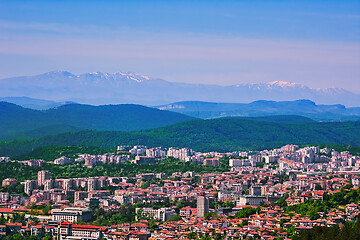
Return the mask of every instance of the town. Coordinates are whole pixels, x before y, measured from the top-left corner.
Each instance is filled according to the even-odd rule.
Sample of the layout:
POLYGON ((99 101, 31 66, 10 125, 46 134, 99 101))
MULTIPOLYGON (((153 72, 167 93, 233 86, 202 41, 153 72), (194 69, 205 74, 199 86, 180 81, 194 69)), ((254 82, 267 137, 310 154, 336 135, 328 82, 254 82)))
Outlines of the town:
MULTIPOLYGON (((97 155, 82 153, 75 159, 63 156, 47 163, 58 165, 68 165, 81 163, 83 168, 95 168, 107 164, 115 164, 152 165, 167 158, 175 159, 180 162, 191 162, 200 165, 218 168, 225 163, 230 171, 203 173, 192 171, 180 172, 175 170, 172 174, 161 172, 146 172, 132 176, 110 176, 54 178, 50 170, 42 170, 37 173, 37 179, 28 179, 20 183, 14 178, 3 179, 0 195, 0 238, 11 239, 15 236, 34 236, 45 239, 129 239, 133 240, 164 239, 290 239, 302 232, 317 226, 333 226, 358 220, 360 197, 360 156, 354 156, 347 151, 339 152, 331 148, 320 148, 316 146, 299 147, 298 145, 287 145, 277 149, 257 151, 222 153, 215 152, 205 153, 196 152, 187 148, 149 148, 137 144, 136 146, 118 146, 116 152, 97 155), (22 194, 3 191, 17 185, 24 187, 22 194)), ((46 161, 41 159, 35 159, 20 161, 6 157, 0 157, 0 164, 15 162, 34 167, 42 166, 46 161)))

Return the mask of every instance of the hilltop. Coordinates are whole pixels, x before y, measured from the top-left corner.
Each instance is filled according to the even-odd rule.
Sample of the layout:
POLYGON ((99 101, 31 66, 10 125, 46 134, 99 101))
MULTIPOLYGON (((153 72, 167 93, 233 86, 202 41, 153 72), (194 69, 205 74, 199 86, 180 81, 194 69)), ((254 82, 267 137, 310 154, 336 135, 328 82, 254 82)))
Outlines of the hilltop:
POLYGON ((167 147, 173 146, 178 147, 190 147, 197 151, 218 151, 223 152, 245 150, 265 149, 279 147, 286 144, 307 144, 348 145, 359 146, 360 140, 360 121, 348 122, 311 122, 307 121, 287 122, 280 122, 255 120, 232 118, 219 118, 221 119, 201 120, 194 120, 176 124, 156 129, 138 132, 98 131, 82 131, 49 136, 31 140, 4 142, 0 144, 0 155, 7 155, 12 156, 24 154, 36 148, 43 146, 73 146, 71 145, 97 147, 109 149, 114 148, 118 145, 135 145, 139 142, 150 147, 160 146, 167 147))
POLYGON ((54 134, 72 131, 87 130, 135 131, 136 131, 156 128, 180 122, 191 120, 195 118, 178 113, 160 110, 139 105, 129 104, 96 106, 77 104, 68 104, 42 111, 24 108, 17 105, 5 102, 0 102, 0 139, 6 140, 13 139, 19 139, 46 136, 44 135, 54 134))

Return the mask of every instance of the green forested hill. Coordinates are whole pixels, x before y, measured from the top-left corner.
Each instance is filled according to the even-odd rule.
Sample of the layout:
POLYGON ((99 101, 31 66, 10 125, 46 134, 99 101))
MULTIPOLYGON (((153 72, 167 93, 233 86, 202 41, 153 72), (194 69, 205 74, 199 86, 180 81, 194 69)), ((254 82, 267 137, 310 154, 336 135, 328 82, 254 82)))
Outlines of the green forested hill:
POLYGON ((181 147, 189 147, 199 151, 229 151, 261 149, 279 147, 286 144, 306 144, 349 145, 360 146, 360 121, 352 122, 304 122, 288 123, 270 122, 255 120, 251 120, 232 118, 225 118, 223 119, 201 120, 196 120, 180 123, 165 127, 147 131, 137 132, 92 131, 84 131, 48 136, 37 139, 5 142, 0 143, 0 155, 16 156, 29 152, 34 149, 43 146, 66 146, 70 145, 101 147, 102 148, 113 148, 119 145, 135 144, 140 143, 148 146, 181 147))
POLYGON ((88 129, 93 130, 130 131, 136 131, 156 128, 194 119, 195 118, 178 113, 160 110, 139 105, 129 104, 96 106, 77 104, 69 104, 47 110, 42 111, 24 108, 17 105, 5 102, 0 102, 0 139, 2 140, 34 138, 54 134, 88 129))

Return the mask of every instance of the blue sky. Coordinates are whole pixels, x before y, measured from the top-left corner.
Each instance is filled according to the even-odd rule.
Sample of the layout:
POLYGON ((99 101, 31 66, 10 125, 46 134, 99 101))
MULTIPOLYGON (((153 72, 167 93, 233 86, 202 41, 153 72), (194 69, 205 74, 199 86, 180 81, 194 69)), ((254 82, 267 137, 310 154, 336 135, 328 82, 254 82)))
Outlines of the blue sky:
POLYGON ((32 75, 54 70, 65 70, 77 73, 100 71, 108 72, 127 71, 135 72, 171 81, 228 85, 251 82, 286 81, 298 82, 315 88, 340 87, 360 93, 360 1, 15 1, 0 1, 0 78, 23 75, 32 75))

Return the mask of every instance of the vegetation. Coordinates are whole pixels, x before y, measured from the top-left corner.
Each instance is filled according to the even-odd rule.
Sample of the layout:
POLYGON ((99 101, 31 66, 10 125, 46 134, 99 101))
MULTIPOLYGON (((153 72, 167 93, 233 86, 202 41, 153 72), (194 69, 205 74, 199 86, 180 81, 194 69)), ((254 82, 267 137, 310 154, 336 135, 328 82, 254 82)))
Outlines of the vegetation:
POLYGON ((296 240, 356 240, 360 239, 360 220, 358 220, 354 223, 355 222, 347 222, 344 224, 337 225, 329 227, 323 226, 316 226, 309 230, 302 231, 299 235, 296 235, 291 239, 296 240))
POLYGON ((289 213, 294 212, 304 215, 308 216, 311 220, 315 220, 321 217, 319 213, 325 213, 335 208, 352 203, 358 203, 360 200, 360 188, 352 189, 350 184, 345 186, 339 191, 332 194, 325 192, 321 199, 313 200, 315 199, 310 199, 302 203, 297 204, 288 206, 285 200, 289 197, 287 195, 277 201, 275 204, 283 208, 285 212, 289 213))
POLYGON ((177 221, 182 220, 182 217, 178 214, 177 214, 173 216, 166 221, 168 222, 177 221))
POLYGON ((53 160, 58 158, 64 156, 71 158, 77 158, 79 153, 84 153, 100 155, 109 152, 113 152, 109 149, 105 149, 93 147, 73 146, 45 146, 47 147, 42 147, 38 148, 27 154, 18 156, 17 155, 16 159, 19 160, 42 159, 48 161, 53 161, 53 160))
POLYGON ((322 144, 349 145, 358 146, 360 141, 360 121, 350 122, 304 122, 288 123, 270 122, 231 118, 219 118, 221 119, 201 120, 197 120, 189 121, 161 128, 139 132, 84 131, 53 135, 31 140, 20 140, 4 142, 0 143, 0 155, 5 156, 16 156, 20 154, 25 154, 36 148, 44 146, 79 146, 96 147, 108 149, 112 149, 119 145, 137 144, 139 140, 142 144, 152 147, 159 146, 168 147, 172 146, 193 148, 194 150, 207 152, 210 151, 217 151, 224 152, 229 151, 265 149, 279 147, 288 143, 301 144, 313 144, 317 145, 322 144))
POLYGON ((72 131, 76 131, 88 129, 99 130, 126 131, 137 131, 147 129, 151 129, 194 119, 193 117, 173 112, 160 110, 144 106, 131 104, 111 105, 95 106, 76 104, 69 104, 47 110, 41 111, 23 108, 14 104, 4 102, 0 102, 0 138, 4 140, 31 138, 72 131))
POLYGON ((229 171, 229 166, 223 165, 219 167, 208 166, 200 165, 195 163, 179 161, 179 160, 172 158, 167 158, 157 162, 154 164, 139 165, 130 163, 118 164, 107 164, 91 168, 87 168, 78 163, 71 165, 58 165, 45 163, 43 167, 33 167, 17 162, 0 163, 0 181, 6 178, 14 178, 18 181, 24 181, 28 179, 37 179, 37 172, 41 170, 50 170, 52 177, 57 178, 64 178, 87 177, 101 176, 118 177, 124 176, 133 177, 141 173, 158 173, 162 172, 170 175, 175 172, 180 172, 193 171, 197 173, 217 173, 229 171))
POLYGON ((236 219, 247 218, 251 215, 255 214, 260 210, 255 208, 249 207, 245 207, 235 214, 234 218, 236 219))
POLYGON ((130 223, 135 221, 135 208, 132 206, 121 206, 119 209, 106 211, 102 208, 95 208, 92 210, 93 216, 93 220, 92 224, 100 226, 107 226, 116 225, 124 223, 130 223))
POLYGON ((7 185, 0 187, 0 192, 8 192, 10 194, 23 194, 24 192, 24 185, 20 184, 22 183, 17 182, 16 184, 8 185, 7 185))

